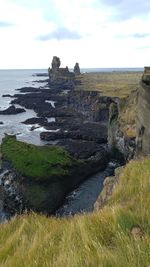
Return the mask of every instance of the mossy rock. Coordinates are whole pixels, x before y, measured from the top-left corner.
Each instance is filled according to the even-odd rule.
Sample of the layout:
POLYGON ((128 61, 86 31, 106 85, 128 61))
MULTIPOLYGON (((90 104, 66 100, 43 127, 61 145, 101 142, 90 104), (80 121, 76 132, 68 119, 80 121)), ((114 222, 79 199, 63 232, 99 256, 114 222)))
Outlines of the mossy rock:
POLYGON ((74 189, 79 183, 94 173, 105 168, 108 161, 108 153, 103 151, 102 157, 91 161, 87 160, 78 160, 70 156, 68 152, 62 148, 58 146, 49 146, 40 147, 33 145, 24 143, 16 140, 15 136, 6 135, 3 141, 1 146, 2 156, 2 161, 3 167, 9 168, 12 173, 16 183, 19 191, 24 201, 26 208, 46 213, 51 213, 55 211, 62 203, 67 193, 74 189))
POLYGON ((77 164, 77 160, 70 156, 68 152, 58 146, 42 147, 29 144, 23 142, 17 141, 15 136, 6 135, 3 141, 1 148, 3 160, 9 161, 16 170, 22 175, 26 177, 29 177, 37 181, 41 181, 42 182, 48 179, 57 177, 69 175, 69 169, 73 166, 71 165, 77 164))

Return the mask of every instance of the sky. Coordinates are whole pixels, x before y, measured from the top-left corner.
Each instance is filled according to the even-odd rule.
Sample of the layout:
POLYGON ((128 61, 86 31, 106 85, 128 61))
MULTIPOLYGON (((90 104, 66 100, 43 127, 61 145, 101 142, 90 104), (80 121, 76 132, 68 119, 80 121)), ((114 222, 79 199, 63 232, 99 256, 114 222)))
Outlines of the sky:
POLYGON ((60 57, 62 67, 67 66, 71 69, 78 61, 81 68, 132 67, 142 67, 150 65, 150 0, 56 0, 0 0, 0 69, 4 69, 47 68, 51 65, 52 57, 56 56, 60 57))

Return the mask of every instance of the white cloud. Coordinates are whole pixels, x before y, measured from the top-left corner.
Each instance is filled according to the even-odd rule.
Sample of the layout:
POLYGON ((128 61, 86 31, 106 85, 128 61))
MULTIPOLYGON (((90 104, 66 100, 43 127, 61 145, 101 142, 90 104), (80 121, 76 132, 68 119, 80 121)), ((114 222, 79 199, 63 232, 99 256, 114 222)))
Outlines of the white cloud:
MULTIPOLYGON (((150 14, 145 17, 137 15, 137 11, 132 18, 132 16, 125 20, 123 19, 118 22, 118 20, 112 19, 118 10, 118 4, 123 5, 124 1, 117 1, 116 6, 110 5, 111 0, 103 1, 103 6, 99 0, 82 0, 78 1, 70 0, 26 0, 21 1, 17 0, 0 0, 0 21, 7 25, 7 27, 0 27, 1 42, 0 43, 0 68, 46 68, 50 65, 53 55, 61 56, 61 62, 65 65, 72 67, 77 60, 82 67, 131 67, 148 65, 150 60, 148 58, 150 38, 149 34, 150 22, 150 14), (38 40, 38 36, 47 36, 44 43, 38 40), (109 6, 105 5, 109 2, 109 6), (9 27, 12 23, 13 27, 9 27), (55 39, 50 38, 55 36, 55 39)), ((144 4, 143 10, 146 5, 144 4)))

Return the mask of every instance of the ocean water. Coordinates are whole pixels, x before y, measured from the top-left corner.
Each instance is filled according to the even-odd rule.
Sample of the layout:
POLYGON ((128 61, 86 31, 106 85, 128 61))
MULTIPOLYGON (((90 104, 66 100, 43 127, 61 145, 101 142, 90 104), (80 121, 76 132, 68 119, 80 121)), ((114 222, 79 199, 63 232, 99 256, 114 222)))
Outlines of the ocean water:
POLYGON ((90 73, 88 72, 143 72, 144 70, 144 68, 82 68, 81 71, 81 72, 85 73, 84 72, 90 73))
MULTIPOLYGON (((38 80, 44 80, 47 78, 42 76, 39 77, 35 75, 41 73, 45 74, 48 73, 46 69, 34 69, 30 70, 0 70, 0 111, 9 107, 12 100, 12 98, 8 97, 2 97, 3 94, 8 94, 13 95, 19 92, 15 90, 22 87, 30 87, 28 86, 36 87, 45 86, 47 83, 37 83, 38 80)), ((20 114, 14 115, 0 115, 0 122, 2 122, 5 124, 0 125, 0 143, 5 133, 13 134, 17 134, 17 139, 23 141, 34 144, 39 145, 43 145, 46 143, 40 140, 40 131, 44 131, 43 127, 37 129, 33 131, 30 131, 32 125, 25 125, 20 123, 29 118, 36 117, 36 113, 32 110, 26 109, 26 112, 20 114)), ((121 72, 125 71, 143 71, 143 68, 84 68, 80 70, 82 73, 87 72, 113 72, 117 71, 121 72)), ((49 121, 55 119, 53 118, 49 118, 49 121)))
MULTIPOLYGON (((14 95, 15 93, 19 93, 19 92, 15 90, 18 89, 22 87, 27 87, 31 86, 34 87, 38 87, 46 85, 46 83, 37 83, 36 81, 40 80, 44 80, 47 78, 45 77, 38 77, 34 75, 37 73, 45 73, 48 71, 46 70, 0 70, 0 111, 9 107, 12 100, 12 98, 8 97, 2 97, 3 94, 7 94, 14 95)), ((43 145, 45 143, 44 142, 40 140, 40 131, 43 130, 39 128, 35 131, 30 131, 32 125, 25 125, 20 123, 29 118, 36 117, 36 113, 32 110, 26 109, 26 112, 20 114, 12 115, 0 115, 0 122, 4 122, 3 123, 0 127, 0 143, 5 133, 13 134, 17 134, 17 139, 23 141, 39 145, 43 145)))

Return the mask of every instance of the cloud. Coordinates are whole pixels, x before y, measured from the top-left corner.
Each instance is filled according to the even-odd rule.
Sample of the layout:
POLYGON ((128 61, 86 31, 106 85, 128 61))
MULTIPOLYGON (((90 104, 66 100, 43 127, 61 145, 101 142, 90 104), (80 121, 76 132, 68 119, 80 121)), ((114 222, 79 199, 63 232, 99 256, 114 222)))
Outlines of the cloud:
POLYGON ((82 38, 80 34, 74 31, 72 31, 64 27, 60 28, 58 28, 54 31, 50 33, 43 35, 38 36, 36 39, 37 40, 44 41, 53 40, 51 39, 62 40, 73 40, 80 39, 82 38))
POLYGON ((131 37, 136 38, 142 38, 149 37, 150 35, 150 33, 136 33, 132 35, 131 36, 131 37))
POLYGON ((150 49, 150 46, 143 46, 139 47, 136 49, 140 49, 138 50, 143 49, 145 50, 146 49, 150 49))
POLYGON ((140 39, 148 37, 150 37, 150 33, 132 33, 130 34, 120 34, 115 36, 118 38, 135 38, 140 39))
POLYGON ((9 27, 14 26, 14 24, 6 21, 0 21, 0 28, 3 27, 9 27))
POLYGON ((113 14, 112 18, 115 20, 126 20, 135 17, 139 16, 144 17, 150 14, 150 1, 148 0, 141 1, 141 0, 103 0, 100 2, 105 6, 113 9, 113 14))
POLYGON ((130 34, 122 34, 115 36, 118 38, 137 38, 138 39, 139 38, 140 39, 148 37, 150 37, 150 33, 132 33, 130 34))

